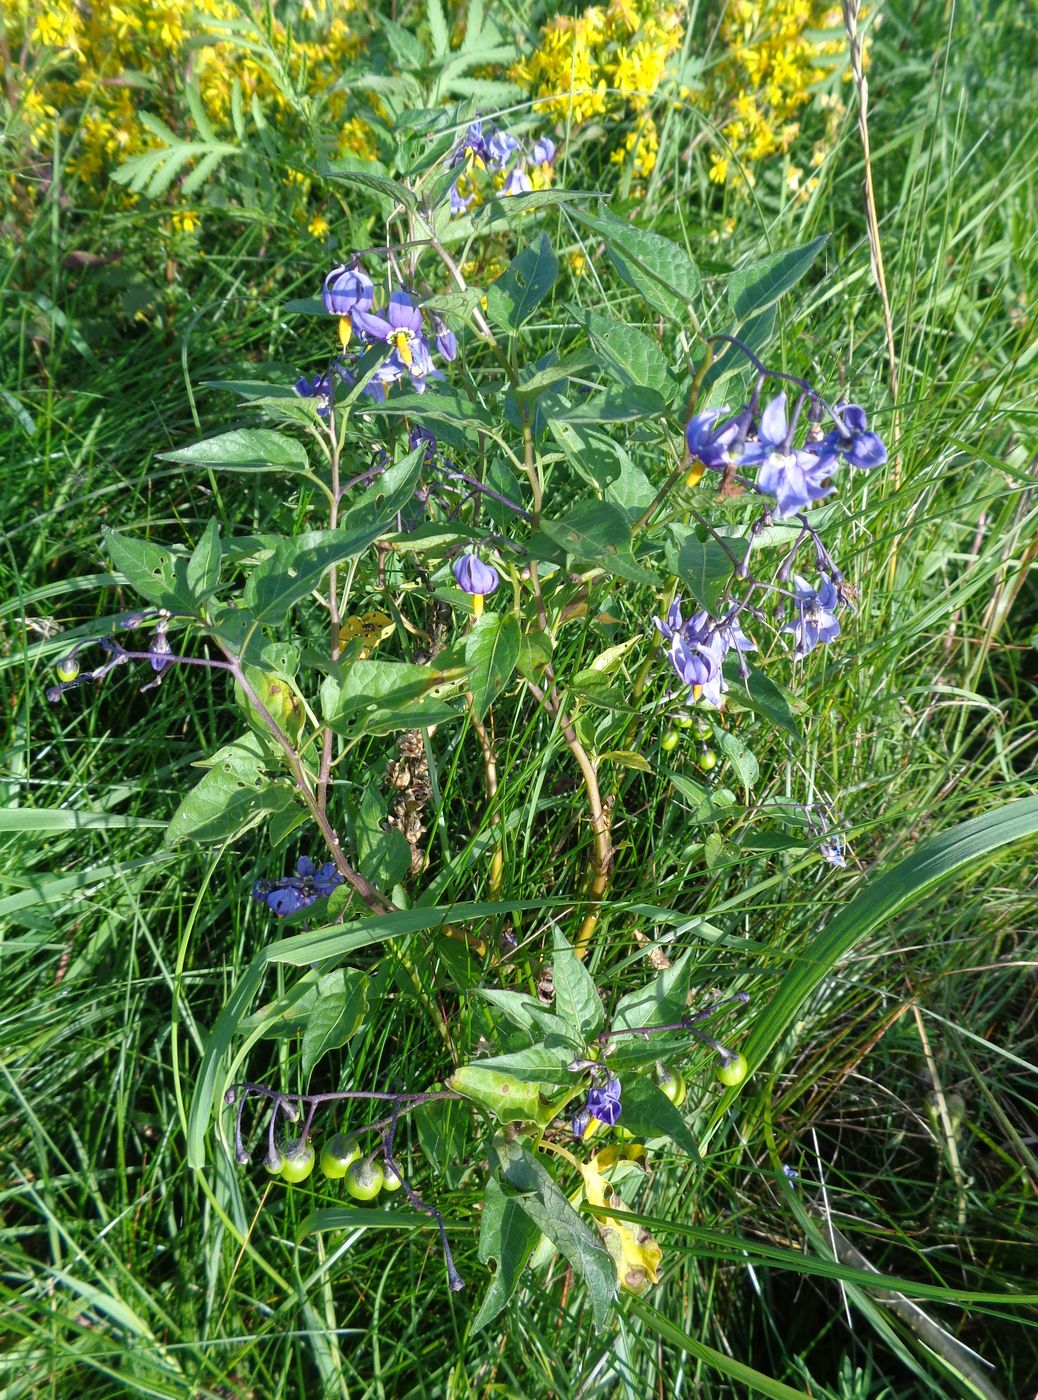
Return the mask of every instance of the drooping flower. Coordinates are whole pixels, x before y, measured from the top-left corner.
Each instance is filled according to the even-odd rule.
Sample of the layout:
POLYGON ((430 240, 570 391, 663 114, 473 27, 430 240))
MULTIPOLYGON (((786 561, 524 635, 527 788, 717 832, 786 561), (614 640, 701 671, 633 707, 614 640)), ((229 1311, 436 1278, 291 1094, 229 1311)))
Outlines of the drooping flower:
POLYGON ((761 469, 756 479, 757 490, 776 497, 778 516, 786 516, 795 513, 830 494, 834 487, 824 482, 830 473, 836 454, 828 449, 817 453, 793 448, 786 413, 786 393, 780 393, 765 406, 758 427, 758 440, 745 445, 740 460, 742 465, 759 465, 761 469))
POLYGON ((497 129, 488 142, 488 163, 493 169, 503 170, 520 147, 519 141, 508 133, 497 129))
POLYGON ((578 1140, 582 1140, 590 1125, 591 1115, 587 1108, 583 1107, 573 1116, 572 1123, 572 1132, 574 1137, 578 1140))
POLYGON ((467 553, 460 556, 452 565, 452 572, 459 587, 473 598, 473 611, 476 617, 480 616, 483 610, 483 598, 498 589, 500 581, 499 573, 492 565, 485 563, 472 553, 467 553))
POLYGON ((842 455, 849 464, 861 470, 871 470, 885 464, 888 459, 886 449, 882 441, 875 432, 868 430, 865 410, 856 404, 840 403, 835 405, 836 412, 840 414, 846 433, 835 426, 814 449, 842 455))
POLYGON ((286 917, 310 906, 319 898, 326 897, 344 880, 331 861, 317 868, 309 857, 299 856, 296 867, 296 874, 276 881, 261 879, 254 883, 252 891, 253 898, 263 901, 277 917, 286 917))
POLYGON ((756 650, 756 645, 743 633, 737 617, 716 621, 705 611, 701 611, 686 621, 682 618, 680 596, 672 604, 665 619, 653 618, 654 625, 668 643, 668 659, 679 679, 690 688, 689 702, 702 700, 716 709, 721 707, 723 694, 728 688, 722 673, 723 662, 729 650, 744 651, 756 650))
POLYGON ((840 635, 840 624, 834 613, 840 601, 836 586, 830 578, 822 577, 816 590, 801 575, 793 575, 795 593, 795 620, 783 626, 783 632, 794 636, 794 656, 799 659, 808 655, 816 646, 829 643, 840 635))
POLYGON ((471 193, 466 196, 459 189, 458 181, 455 181, 450 190, 450 210, 452 217, 457 217, 466 212, 475 198, 475 192, 471 193))
POLYGON ((556 153, 556 144, 550 137, 544 136, 535 141, 531 150, 531 158, 534 164, 539 165, 552 164, 556 153))
POLYGON ((350 340, 356 313, 368 311, 372 303, 374 292, 373 283, 358 266, 348 267, 341 265, 326 276, 322 293, 324 304, 328 313, 339 317, 339 338, 344 348, 350 340))
POLYGON ((586 1110, 590 1118, 612 1127, 619 1121, 621 1114, 621 1083, 619 1078, 609 1074, 601 1086, 594 1085, 589 1089, 586 1105, 586 1110))
POLYGON ((438 352, 447 362, 453 362, 457 355, 457 339, 442 317, 433 312, 432 318, 435 335, 435 341, 438 352))
POLYGON ((316 376, 311 380, 302 375, 295 383, 294 390, 301 397, 309 399, 315 399, 318 414, 322 417, 327 417, 330 411, 331 380, 329 374, 316 376))
POLYGON ((839 868, 846 868, 847 862, 845 852, 845 844, 842 837, 838 833, 832 832, 820 844, 819 851, 823 858, 830 864, 839 868))
POLYGON ((464 164, 467 170, 474 166, 484 170, 490 155, 490 145, 485 134, 482 120, 477 119, 471 123, 450 157, 450 166, 464 164))
POLYGON ((714 426, 729 413, 729 408, 725 406, 706 410, 690 419, 686 427, 686 442, 690 456, 710 469, 718 470, 731 463, 730 447, 738 434, 739 426, 737 421, 724 422, 719 429, 714 426))
POLYGON ((501 192, 505 197, 532 192, 532 185, 528 175, 520 166, 516 166, 509 173, 501 192))

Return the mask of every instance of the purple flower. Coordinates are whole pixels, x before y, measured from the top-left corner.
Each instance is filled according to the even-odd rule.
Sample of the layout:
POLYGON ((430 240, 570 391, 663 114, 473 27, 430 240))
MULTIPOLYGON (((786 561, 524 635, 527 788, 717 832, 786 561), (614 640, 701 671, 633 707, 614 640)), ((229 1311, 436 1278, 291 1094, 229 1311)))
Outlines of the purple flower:
POLYGON ((452 217, 457 217, 466 212, 473 201, 475 197, 474 193, 466 197, 461 194, 458 188, 458 182, 455 181, 450 190, 450 210, 452 217))
POLYGON ((834 454, 841 454, 850 465, 863 470, 871 470, 884 464, 888 460, 885 446, 877 434, 868 430, 865 410, 859 406, 851 403, 840 403, 835 406, 837 412, 841 415, 846 433, 835 427, 815 448, 834 454))
POLYGON ((836 639, 840 634, 840 625, 835 615, 835 610, 840 601, 837 589, 831 579, 822 577, 816 590, 800 575, 794 575, 796 619, 783 628, 783 632, 794 636, 794 656, 799 659, 805 657, 818 645, 826 644, 836 639))
POLYGON ((438 352, 448 362, 454 361, 457 355, 457 341, 455 335, 449 328, 443 318, 433 312, 432 320, 435 332, 435 341, 438 352))
POLYGON ((592 1086, 589 1090, 586 1105, 586 1111, 590 1117, 608 1126, 616 1125, 621 1115, 621 1083, 618 1077, 609 1074, 602 1086, 592 1086))
POLYGON ((582 1140, 590 1124, 591 1116, 587 1108, 585 1106, 575 1114, 572 1120, 572 1128, 573 1136, 578 1140, 582 1140))
POLYGON ((757 441, 746 445, 740 458, 743 465, 760 465, 755 487, 763 493, 775 496, 778 516, 790 515, 829 495, 834 487, 822 483, 830 472, 835 454, 827 449, 820 453, 792 449, 791 432, 787 422, 785 393, 780 393, 766 405, 760 419, 757 441))
POLYGON ((520 144, 518 140, 506 132, 497 130, 490 139, 488 148, 489 154, 488 163, 493 169, 503 170, 518 149, 520 144))
POLYGON ((820 854, 829 864, 841 868, 846 868, 845 844, 841 836, 837 833, 831 833, 821 843, 819 847, 820 854))
POLYGON ((423 393, 426 378, 433 370, 428 344, 423 331, 422 313, 407 291, 393 292, 385 311, 357 311, 353 319, 362 334, 372 341, 381 341, 392 347, 392 353, 386 363, 377 372, 375 377, 383 388, 408 373, 416 390, 423 393))
POLYGON ((372 282, 359 267, 340 266, 329 273, 325 280, 322 294, 325 307, 330 315, 352 317, 355 311, 367 311, 372 304, 374 291, 372 282))
POLYGON ((736 617, 718 622, 703 610, 684 622, 678 597, 672 605, 665 620, 654 618, 654 624, 665 640, 670 642, 668 659, 679 679, 690 688, 690 703, 701 699, 715 708, 720 708, 723 694, 728 688, 722 673, 722 665, 729 650, 743 651, 756 650, 755 644, 743 633, 736 617))
POLYGON ((532 185, 525 171, 517 166, 509 174, 501 191, 503 195, 508 196, 532 192, 532 185))
POLYGON ((551 164, 554 159, 556 151, 556 144, 551 138, 544 136, 534 142, 531 152, 531 157, 534 164, 540 165, 551 164))
POLYGON ((490 146, 486 138, 481 120, 476 120, 470 124, 465 134, 454 149, 449 162, 452 167, 464 163, 467 169, 474 165, 484 170, 490 154, 490 146))
POLYGON ((299 856, 296 867, 296 874, 276 881, 261 879, 255 882, 252 889, 253 898, 263 901, 277 917, 286 917, 310 906, 319 898, 327 897, 344 880, 331 861, 317 868, 307 856, 299 856))
POLYGON ((498 588, 500 580, 497 570, 491 565, 485 563, 472 553, 466 553, 459 557, 451 567, 456 581, 461 589, 472 596, 481 597, 492 593, 498 588))
POLYGON ((714 429, 718 419, 729 413, 728 406, 707 410, 691 418, 686 427, 686 439, 689 455, 709 468, 717 471, 733 461, 729 449, 738 435, 740 426, 738 420, 726 422, 718 429, 714 429))
POLYGON ((320 417, 327 417, 330 411, 330 398, 331 384, 330 377, 326 374, 317 376, 311 381, 302 375, 295 383, 294 390, 300 397, 317 400, 317 411, 320 417))
POLYGON ((150 665, 153 671, 160 675, 172 664, 167 658, 172 654, 172 647, 164 630, 158 629, 154 635, 149 650, 150 665))

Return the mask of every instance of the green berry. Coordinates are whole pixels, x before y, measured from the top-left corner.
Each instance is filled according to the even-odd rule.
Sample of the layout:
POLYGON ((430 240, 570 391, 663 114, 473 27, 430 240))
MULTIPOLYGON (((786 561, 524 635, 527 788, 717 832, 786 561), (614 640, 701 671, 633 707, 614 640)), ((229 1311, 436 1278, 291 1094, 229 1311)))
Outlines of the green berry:
POLYGON ((361 1148, 353 1136, 337 1132, 322 1148, 320 1159, 321 1170, 328 1179, 343 1179, 348 1168, 362 1156, 361 1148))
POLYGON ((282 1179, 292 1184, 298 1184, 306 1180, 312 1172, 315 1164, 315 1153, 311 1144, 306 1139, 294 1139, 285 1142, 283 1150, 284 1161, 281 1170, 282 1179))
POLYGON ((393 1169, 386 1165, 383 1169, 384 1182, 383 1183, 384 1189, 388 1192, 394 1192, 402 1188, 403 1183, 401 1178, 393 1169))
POLYGON ((275 1148, 264 1157, 263 1165, 266 1171, 273 1176, 280 1176, 284 1165, 284 1157, 282 1153, 275 1148))
POLYGON ((703 745, 697 757, 697 765, 701 772, 708 773, 714 769, 718 760, 716 752, 703 745))
POLYGON ((677 730, 673 728, 668 728, 663 734, 661 738, 661 748, 666 752, 670 752, 675 749, 679 741, 680 736, 677 730))
POLYGON ((56 674, 61 682, 70 682, 76 679, 79 674, 80 668, 78 660, 73 654, 60 659, 56 665, 56 674))
POLYGON ((683 1076, 679 1073, 664 1069, 662 1074, 658 1076, 657 1083, 663 1093, 675 1107, 680 1107, 686 1099, 687 1087, 683 1076))
POLYGON ((697 717, 694 721, 694 729, 695 735, 698 739, 703 740, 709 739, 713 732, 710 723, 705 719, 701 717, 697 717))
POLYGON ((734 1087, 740 1085, 746 1078, 748 1071, 747 1061, 742 1054, 735 1054, 722 1061, 715 1071, 715 1077, 721 1084, 727 1087, 734 1087))
POLYGON ((371 1201, 379 1194, 386 1180, 381 1166, 369 1158, 351 1163, 345 1174, 345 1185, 348 1192, 353 1198, 362 1201, 371 1201))
POLYGON ((686 713, 684 713, 675 717, 674 722, 677 728, 683 731, 689 730, 692 726, 694 722, 692 716, 686 713))

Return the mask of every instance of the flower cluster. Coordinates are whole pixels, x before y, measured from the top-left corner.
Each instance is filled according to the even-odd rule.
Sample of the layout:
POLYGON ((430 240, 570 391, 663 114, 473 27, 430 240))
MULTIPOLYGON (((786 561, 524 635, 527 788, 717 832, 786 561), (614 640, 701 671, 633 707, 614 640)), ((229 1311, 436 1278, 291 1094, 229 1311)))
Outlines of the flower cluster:
POLYGON ((272 913, 279 917, 286 917, 309 907, 320 898, 326 897, 344 881, 331 861, 317 868, 308 856, 300 856, 297 861, 295 874, 273 881, 266 879, 257 880, 252 887, 252 897, 266 903, 272 913))
MULTIPOLYGON (((839 8, 826 0, 733 0, 724 7, 720 36, 723 45, 720 61, 711 67, 707 84, 701 93, 687 95, 719 117, 722 140, 715 146, 708 177, 717 184, 727 184, 738 167, 747 186, 755 184, 754 165, 788 152, 801 134, 803 115, 812 104, 825 115, 809 163, 814 169, 822 164, 835 139, 843 107, 839 94, 823 89, 846 45, 839 8)), ((804 169, 790 162, 784 173, 788 189, 805 198, 817 187, 817 175, 804 179, 804 169)))
MULTIPOLYGON (((386 357, 364 385, 363 394, 383 402, 390 387, 406 376, 417 393, 423 393, 428 379, 443 377, 432 361, 432 345, 445 361, 453 361, 457 354, 457 339, 439 313, 425 313, 410 290, 394 290, 383 307, 375 307, 375 285, 355 260, 350 266, 339 265, 325 277, 322 295, 326 311, 337 319, 338 338, 344 350, 351 343, 362 351, 380 345, 386 348, 386 357)), ((316 399, 319 415, 328 417, 336 381, 347 384, 355 383, 353 364, 338 359, 328 371, 310 379, 303 376, 293 385, 300 397, 316 399)))
POLYGON ((484 186, 477 177, 477 171, 491 175, 489 190, 508 196, 550 187, 556 150, 555 142, 546 135, 528 143, 480 119, 471 123, 449 157, 449 165, 460 170, 450 190, 450 208, 453 216, 458 217, 487 196, 484 186))
POLYGON ((795 515, 835 490, 831 477, 842 461, 860 470, 873 470, 888 461, 885 446, 877 434, 869 430, 864 409, 852 403, 840 403, 830 410, 803 381, 793 380, 803 389, 791 419, 787 413, 787 395, 781 391, 760 410, 759 397, 765 371, 750 402, 733 414, 726 406, 696 414, 686 425, 686 442, 690 460, 714 471, 724 471, 728 480, 748 485, 761 494, 776 498, 774 514, 780 517, 795 515), (806 400, 811 400, 811 425, 815 432, 799 447, 793 445, 801 410, 806 400), (817 433, 818 414, 827 410, 834 425, 824 436, 817 433), (755 480, 746 482, 736 473, 746 467, 758 468, 755 480))
POLYGON ((619 145, 613 149, 610 159, 621 164, 630 160, 637 175, 646 177, 655 166, 659 142, 658 132, 649 107, 665 76, 669 59, 681 48, 684 20, 684 4, 661 5, 657 0, 613 0, 607 7, 591 6, 578 16, 556 15, 540 31, 538 48, 511 68, 510 77, 536 98, 535 108, 564 120, 570 129, 595 119, 608 118, 612 126, 625 132, 619 145))
POLYGON ((654 618, 653 622, 662 637, 669 643, 668 660, 681 682, 689 687, 689 704, 701 700, 715 708, 721 708, 723 695, 728 688, 722 673, 722 666, 729 651, 734 648, 737 653, 756 650, 756 646, 742 631, 734 608, 731 615, 720 621, 712 619, 706 611, 700 611, 686 621, 681 617, 681 597, 677 597, 669 610, 666 619, 654 618))
MULTIPOLYGON (((188 69, 209 119, 221 133, 232 131, 231 96, 237 84, 246 110, 254 95, 283 127, 294 115, 291 87, 325 102, 341 153, 373 158, 376 153, 372 129, 362 114, 350 115, 348 90, 337 82, 344 65, 359 53, 362 39, 346 20, 358 8, 356 0, 342 0, 329 18, 307 5, 290 30, 272 14, 250 24, 231 0, 135 0, 89 5, 70 0, 13 0, 5 9, 5 51, 20 58, 5 67, 5 81, 17 111, 15 135, 44 158, 51 152, 56 127, 68 156, 67 170, 81 181, 79 199, 111 199, 111 186, 102 177, 128 158, 146 151, 154 141, 138 119, 141 110, 156 114, 173 130, 187 132, 189 120, 180 76, 188 69), (268 45, 277 50, 287 81, 279 81, 260 57, 268 45)), ((305 207, 310 184, 288 172, 284 182, 296 217, 312 226, 320 219, 305 207)), ((172 219, 176 232, 192 233, 201 222, 195 209, 179 209, 172 219)), ((26 180, 24 198, 30 198, 36 182, 26 180)))

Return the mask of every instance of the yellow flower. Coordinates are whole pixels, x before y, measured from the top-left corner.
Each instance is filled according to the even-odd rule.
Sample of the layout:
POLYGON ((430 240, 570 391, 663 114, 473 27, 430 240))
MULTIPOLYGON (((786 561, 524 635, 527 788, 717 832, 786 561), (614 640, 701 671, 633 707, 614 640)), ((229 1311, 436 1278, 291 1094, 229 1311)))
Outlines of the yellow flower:
POLYGON ((199 214, 192 210, 183 209, 174 211, 172 215, 172 223, 175 231, 184 234, 193 234, 201 225, 201 219, 199 214))
POLYGON ((711 182, 717 184, 722 185, 726 182, 728 174, 728 160, 724 157, 720 155, 715 155, 708 173, 708 177, 711 182))
POLYGON ((326 237, 330 230, 330 226, 326 218, 320 214, 315 214, 311 219, 308 225, 308 231, 315 239, 322 239, 326 237))

